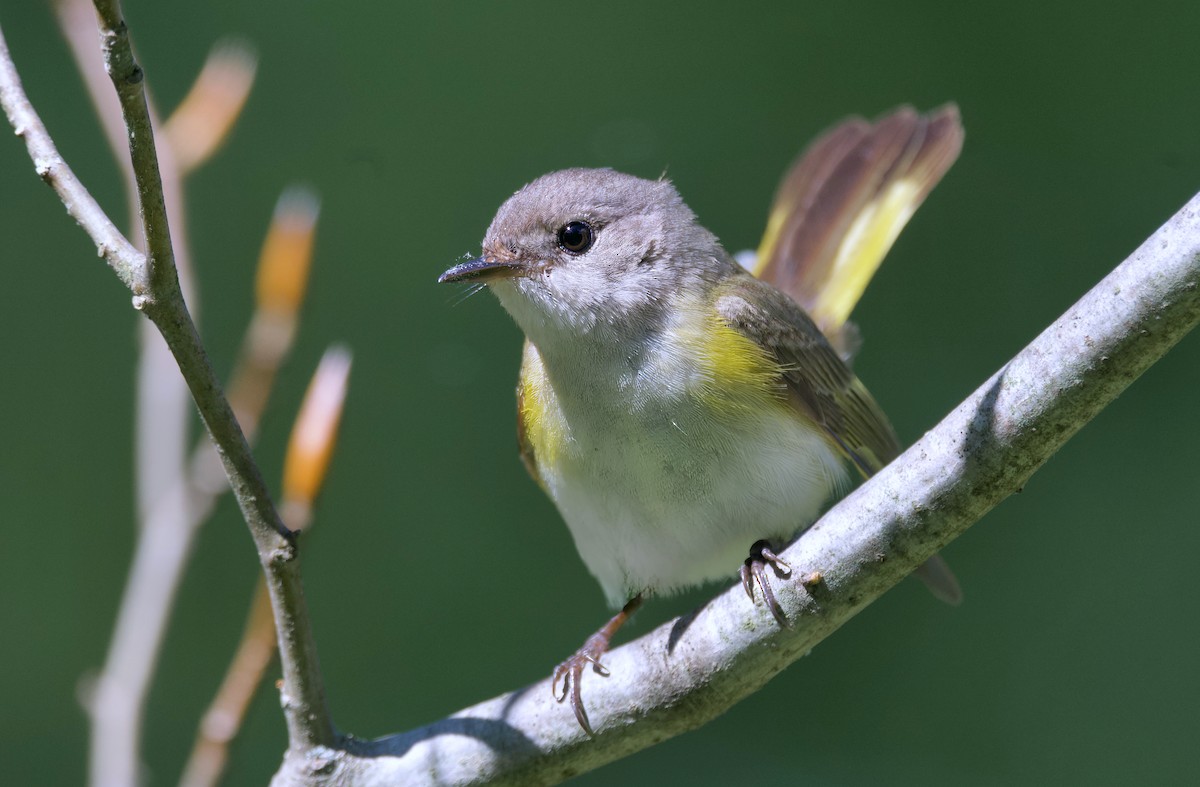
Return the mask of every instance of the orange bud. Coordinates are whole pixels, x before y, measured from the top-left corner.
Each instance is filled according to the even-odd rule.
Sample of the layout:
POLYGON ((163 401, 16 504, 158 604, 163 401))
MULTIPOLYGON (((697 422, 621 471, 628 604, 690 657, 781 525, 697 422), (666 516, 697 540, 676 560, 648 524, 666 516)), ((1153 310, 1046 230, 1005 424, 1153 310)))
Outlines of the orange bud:
POLYGON ((247 44, 236 41, 227 41, 216 44, 191 89, 163 126, 163 134, 181 171, 187 172, 207 160, 223 142, 247 100, 256 72, 256 56, 247 44))
POLYGON ((283 497, 285 502, 292 501, 305 505, 311 505, 323 485, 335 445, 346 393, 352 357, 346 347, 334 346, 327 350, 314 374, 293 427, 284 464, 283 497))
POLYGON ((284 191, 277 203, 271 223, 260 254, 256 286, 257 308, 277 316, 293 319, 303 299, 308 280, 316 222, 319 212, 319 200, 313 192, 304 187, 292 187, 284 191))

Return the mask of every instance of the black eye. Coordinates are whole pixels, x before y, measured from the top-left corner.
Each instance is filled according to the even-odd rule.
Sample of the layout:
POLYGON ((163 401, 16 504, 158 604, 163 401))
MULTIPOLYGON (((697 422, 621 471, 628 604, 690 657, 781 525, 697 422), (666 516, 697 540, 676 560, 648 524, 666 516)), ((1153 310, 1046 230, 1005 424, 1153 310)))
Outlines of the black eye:
POLYGON ((594 241, 594 234, 591 226, 587 222, 577 220, 569 222, 559 229, 558 240, 561 247, 572 254, 581 254, 587 251, 592 245, 594 241))

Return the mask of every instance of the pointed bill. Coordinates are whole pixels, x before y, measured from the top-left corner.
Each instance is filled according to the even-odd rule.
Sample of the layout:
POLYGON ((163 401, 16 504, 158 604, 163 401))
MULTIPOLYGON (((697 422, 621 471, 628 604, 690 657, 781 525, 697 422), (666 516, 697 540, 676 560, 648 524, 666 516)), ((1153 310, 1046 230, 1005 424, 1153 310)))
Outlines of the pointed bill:
POLYGON ((520 274, 524 267, 519 261, 501 259, 486 255, 477 258, 473 258, 451 268, 439 276, 438 283, 445 283, 465 281, 485 282, 501 278, 510 278, 520 274))

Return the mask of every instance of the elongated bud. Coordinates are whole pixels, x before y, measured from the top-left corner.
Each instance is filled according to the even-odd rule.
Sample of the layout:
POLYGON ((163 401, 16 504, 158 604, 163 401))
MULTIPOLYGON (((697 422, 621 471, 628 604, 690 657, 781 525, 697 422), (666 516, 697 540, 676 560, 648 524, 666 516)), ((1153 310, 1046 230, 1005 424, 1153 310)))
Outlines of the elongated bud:
POLYGON ((319 213, 319 200, 315 193, 304 187, 290 187, 280 196, 260 255, 256 285, 257 308, 276 317, 293 318, 301 304, 307 287, 316 223, 319 213))
MULTIPOLYGON (((283 496, 285 503, 311 506, 323 485, 335 446, 346 393, 351 362, 350 352, 344 347, 335 345, 326 351, 311 381, 292 430, 284 465, 283 496)), ((296 524, 289 522, 289 526, 296 528, 296 524)))
POLYGON ((163 134, 174 155, 178 167, 185 173, 205 162, 223 143, 246 102, 255 78, 257 63, 256 55, 248 44, 237 40, 225 40, 214 46, 191 89, 163 126, 163 134))

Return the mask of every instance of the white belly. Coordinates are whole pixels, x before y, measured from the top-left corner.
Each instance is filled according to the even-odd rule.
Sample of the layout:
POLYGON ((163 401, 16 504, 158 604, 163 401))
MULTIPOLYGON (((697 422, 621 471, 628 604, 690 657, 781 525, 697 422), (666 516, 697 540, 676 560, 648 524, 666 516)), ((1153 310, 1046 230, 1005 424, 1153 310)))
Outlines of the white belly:
POLYGON ((610 604, 617 607, 639 592, 669 592, 711 580, 733 578, 754 540, 789 538, 814 520, 825 500, 848 482, 844 463, 815 428, 781 406, 770 407, 757 416, 716 417, 686 392, 665 390, 651 382, 636 390, 625 389, 621 396, 591 398, 572 404, 556 401, 554 417, 562 419, 564 437, 552 466, 539 462, 541 478, 570 528, 582 559, 600 583, 610 604), (604 406, 613 399, 635 403, 625 407, 604 406))

